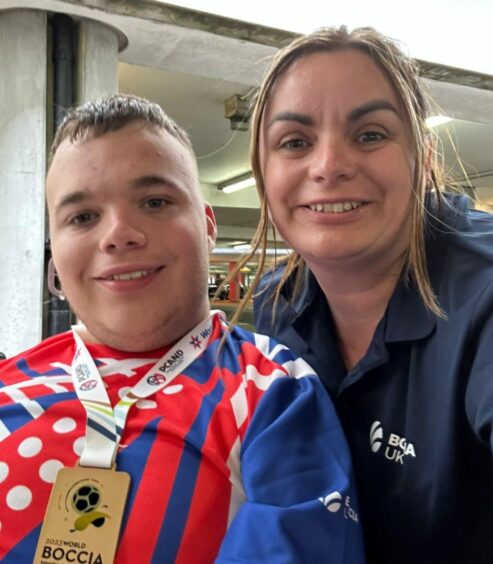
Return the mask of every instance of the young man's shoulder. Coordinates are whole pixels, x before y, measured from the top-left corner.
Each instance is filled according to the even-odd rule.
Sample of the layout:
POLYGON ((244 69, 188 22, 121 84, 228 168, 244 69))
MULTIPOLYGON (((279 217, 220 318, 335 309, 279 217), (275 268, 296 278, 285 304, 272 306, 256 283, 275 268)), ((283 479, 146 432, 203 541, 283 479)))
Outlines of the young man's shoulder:
POLYGON ((297 354, 276 339, 261 333, 254 332, 238 326, 234 326, 232 330, 231 334, 241 348, 244 359, 256 362, 270 363, 285 371, 286 375, 296 378, 308 376, 315 376, 313 369, 297 354))
POLYGON ((73 338, 71 332, 64 332, 45 339, 32 347, 21 352, 0 362, 0 384, 7 385, 17 382, 25 378, 39 375, 42 371, 43 375, 58 374, 60 370, 55 366, 61 363, 70 365, 74 351, 73 338))

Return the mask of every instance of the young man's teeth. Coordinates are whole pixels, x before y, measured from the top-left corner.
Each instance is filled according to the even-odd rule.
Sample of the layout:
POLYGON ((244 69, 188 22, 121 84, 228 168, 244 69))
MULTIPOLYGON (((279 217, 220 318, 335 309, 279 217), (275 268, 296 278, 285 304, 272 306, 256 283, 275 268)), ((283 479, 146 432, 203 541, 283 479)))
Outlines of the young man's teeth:
POLYGON ((354 209, 355 209, 363 204, 361 202, 353 201, 348 201, 344 202, 339 202, 332 204, 329 203, 325 204, 320 204, 322 203, 311 205, 309 206, 312 211, 330 213, 340 213, 354 209))
POLYGON ((151 273, 151 271, 143 270, 139 271, 121 274, 116 274, 112 276, 111 277, 112 280, 117 280, 121 281, 138 279, 143 277, 146 276, 151 273))

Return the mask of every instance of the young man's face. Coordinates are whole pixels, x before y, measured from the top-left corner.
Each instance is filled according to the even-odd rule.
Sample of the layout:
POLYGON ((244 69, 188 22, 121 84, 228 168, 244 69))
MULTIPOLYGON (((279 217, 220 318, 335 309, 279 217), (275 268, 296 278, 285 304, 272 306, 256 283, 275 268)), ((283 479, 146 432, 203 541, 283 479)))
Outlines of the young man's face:
POLYGON ((88 339, 125 350, 146 351, 173 342, 207 315, 208 256, 214 244, 216 229, 213 213, 200 197, 195 162, 188 149, 166 132, 139 120, 113 132, 75 144, 64 141, 57 151, 47 177, 47 200, 50 219, 50 234, 53 258, 65 293, 74 311, 86 326, 88 339))

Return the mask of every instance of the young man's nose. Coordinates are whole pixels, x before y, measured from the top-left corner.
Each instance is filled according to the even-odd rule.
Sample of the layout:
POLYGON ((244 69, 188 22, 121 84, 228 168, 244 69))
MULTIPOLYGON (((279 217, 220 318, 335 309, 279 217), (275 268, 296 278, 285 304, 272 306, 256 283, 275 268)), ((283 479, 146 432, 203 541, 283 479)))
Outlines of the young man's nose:
POLYGON ((310 173, 313 180, 317 182, 325 182, 330 186, 334 186, 343 181, 353 179, 356 169, 356 163, 355 159, 347 145, 343 140, 329 140, 320 143, 312 153, 312 160, 310 169, 310 173))
POLYGON ((138 248, 144 245, 146 241, 146 237, 144 231, 135 219, 132 219, 122 214, 118 214, 109 218, 104 226, 105 230, 100 241, 100 249, 107 252, 116 252, 120 250, 124 251, 134 248, 138 248))

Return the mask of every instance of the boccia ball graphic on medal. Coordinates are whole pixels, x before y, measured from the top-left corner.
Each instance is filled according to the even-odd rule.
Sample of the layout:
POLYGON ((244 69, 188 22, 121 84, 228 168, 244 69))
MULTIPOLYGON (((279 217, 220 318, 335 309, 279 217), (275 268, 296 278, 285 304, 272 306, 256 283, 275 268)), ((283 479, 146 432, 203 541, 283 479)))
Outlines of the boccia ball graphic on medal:
POLYGON ((104 524, 106 518, 111 516, 97 509, 101 505, 102 495, 98 488, 91 484, 86 484, 79 487, 71 496, 71 506, 80 515, 75 521, 73 531, 80 531, 84 530, 90 525, 99 528, 104 524))

